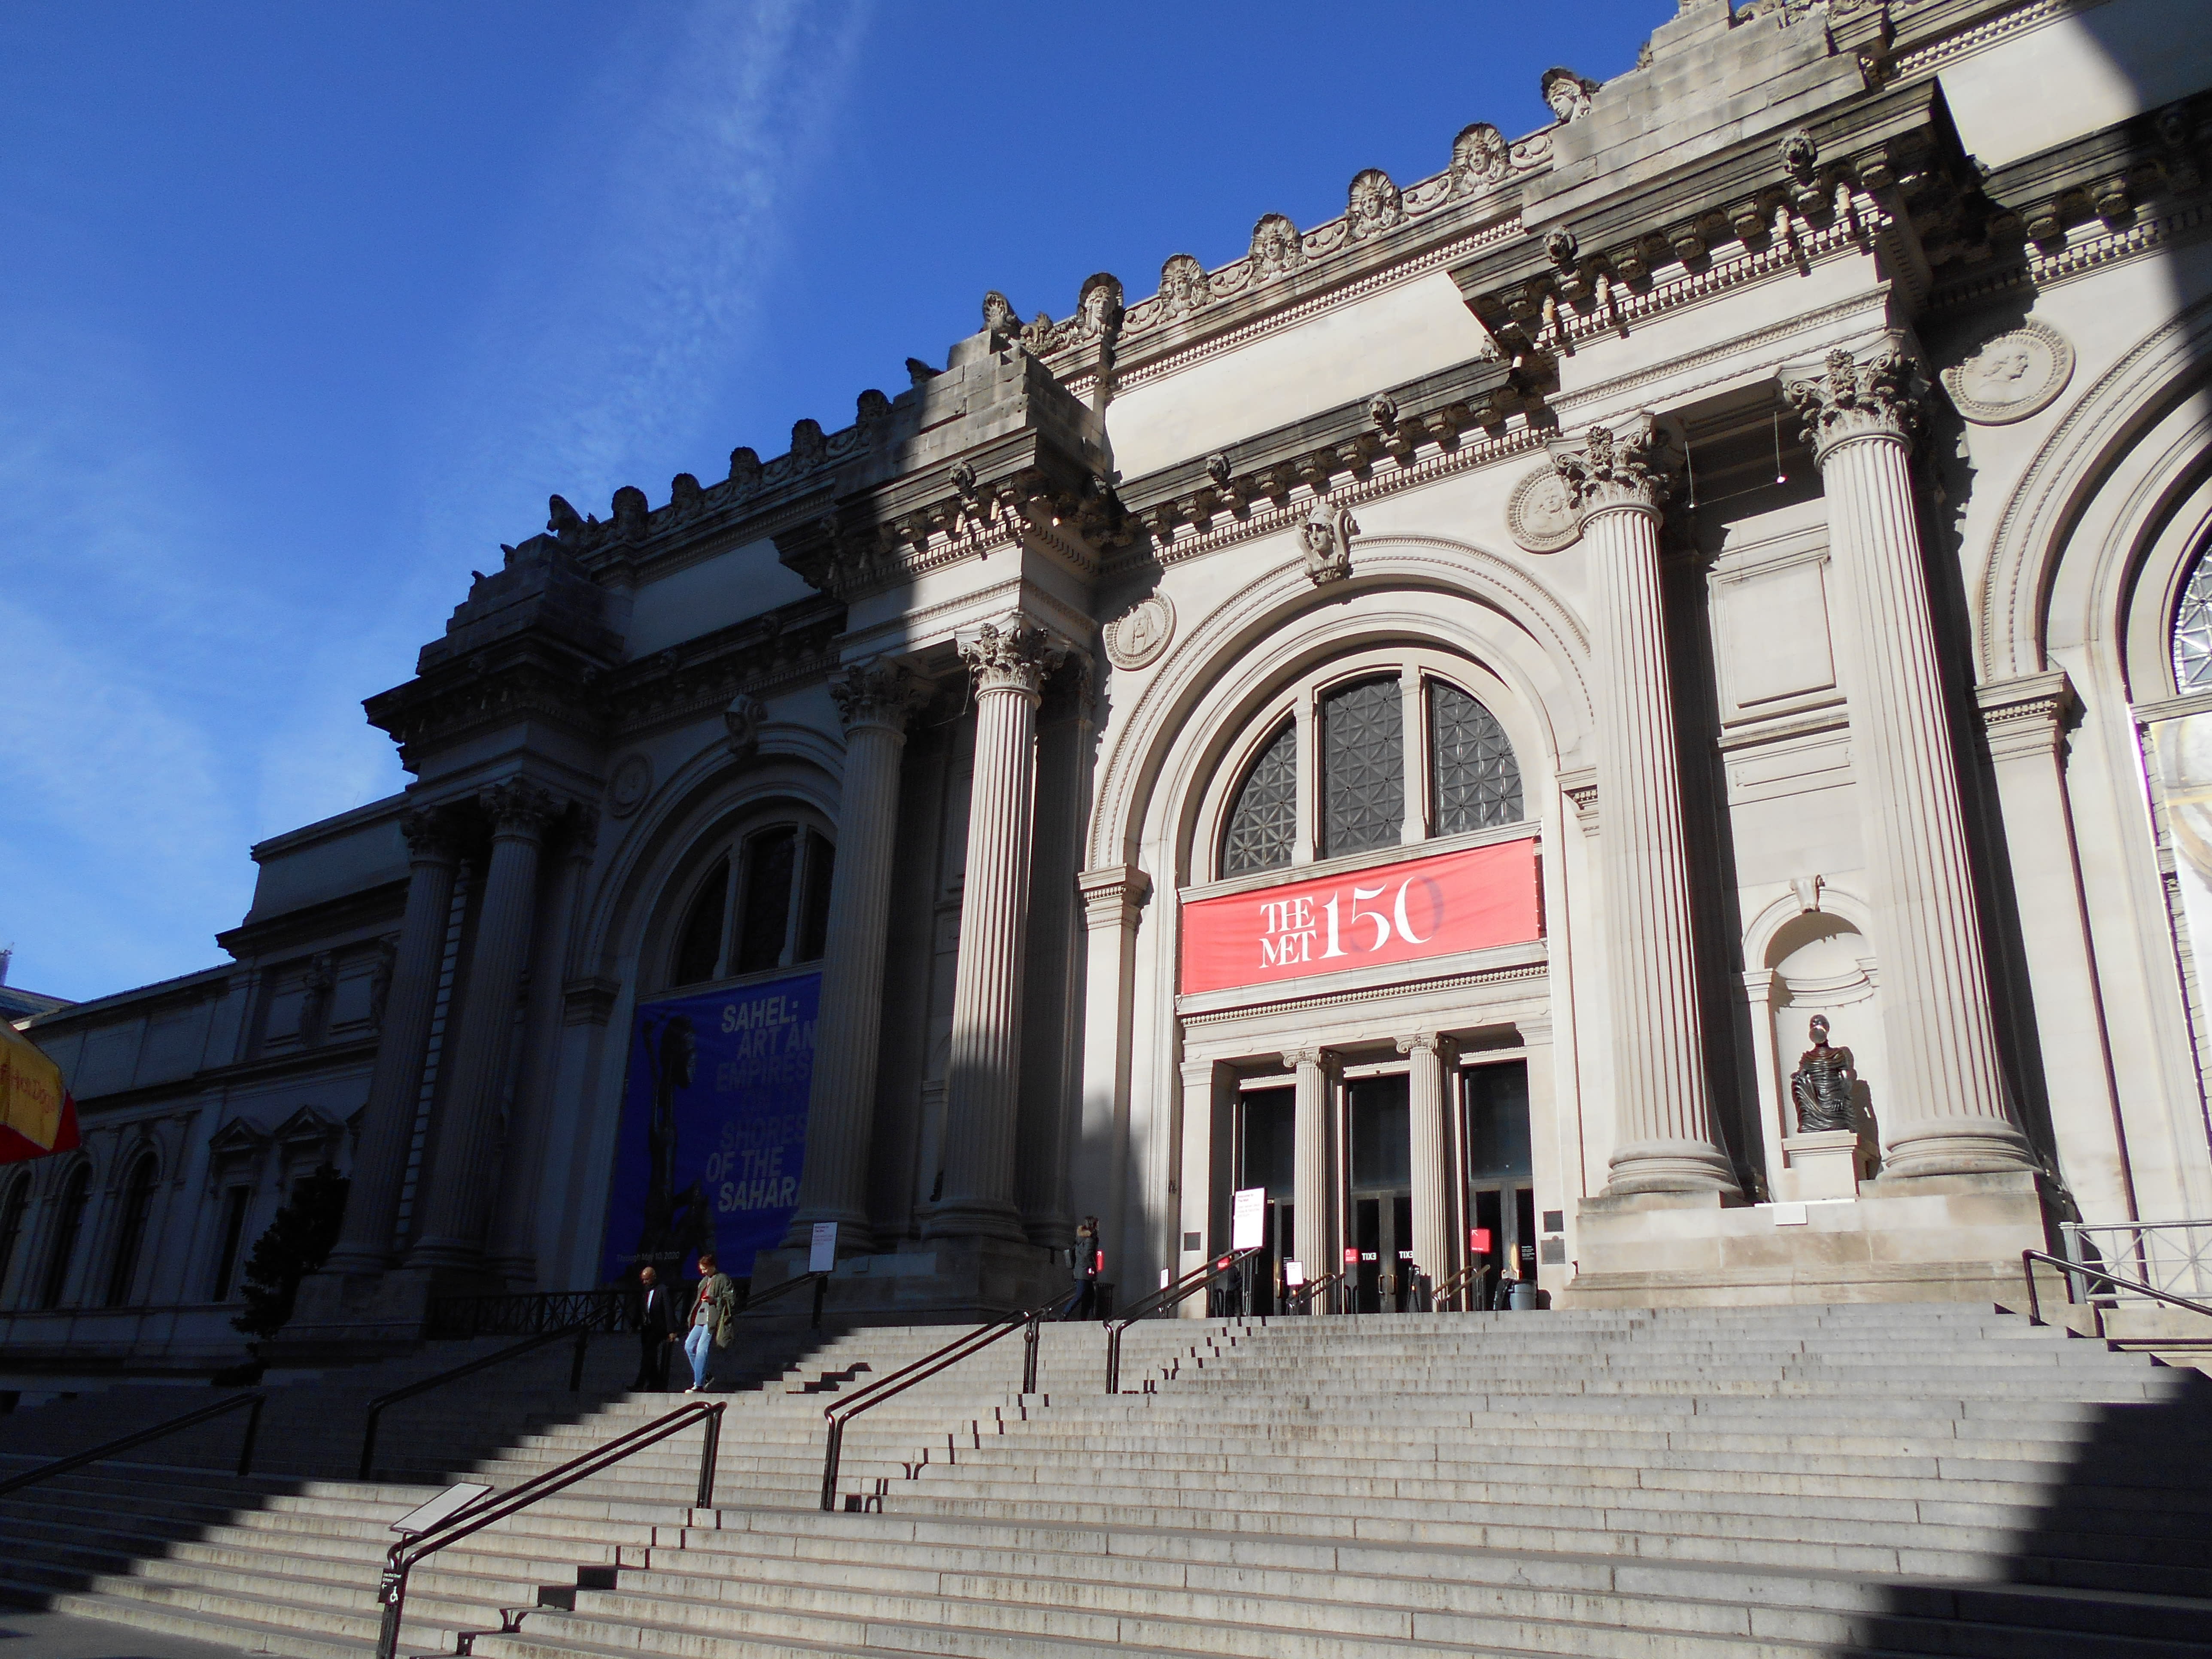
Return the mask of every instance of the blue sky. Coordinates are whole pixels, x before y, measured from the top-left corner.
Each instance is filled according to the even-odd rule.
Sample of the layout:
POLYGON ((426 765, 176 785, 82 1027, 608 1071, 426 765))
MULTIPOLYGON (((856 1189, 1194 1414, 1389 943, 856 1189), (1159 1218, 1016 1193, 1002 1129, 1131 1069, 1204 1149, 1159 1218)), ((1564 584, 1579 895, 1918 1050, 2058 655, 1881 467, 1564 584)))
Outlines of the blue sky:
POLYGON ((208 965, 251 900, 250 842, 394 792, 407 781, 359 701, 405 678, 478 567, 541 525, 550 490, 599 514, 625 482, 661 501, 676 471, 718 479, 735 444, 780 453, 798 416, 845 425, 861 388, 900 389, 908 355, 939 362, 995 286, 1024 313, 1067 313, 1087 273, 1110 269, 1141 297, 1170 252, 1229 261, 1267 210, 1311 226, 1339 213, 1352 173, 1378 165, 1403 184, 1438 170, 1462 125, 1487 118, 1516 137, 1544 123, 1536 78, 1554 62, 1601 78, 1621 72, 1672 3, 1043 6, 736 0, 130 4, 0 3, 0 629, 8 709, 0 732, 0 939, 16 946, 12 983, 81 999, 208 965))

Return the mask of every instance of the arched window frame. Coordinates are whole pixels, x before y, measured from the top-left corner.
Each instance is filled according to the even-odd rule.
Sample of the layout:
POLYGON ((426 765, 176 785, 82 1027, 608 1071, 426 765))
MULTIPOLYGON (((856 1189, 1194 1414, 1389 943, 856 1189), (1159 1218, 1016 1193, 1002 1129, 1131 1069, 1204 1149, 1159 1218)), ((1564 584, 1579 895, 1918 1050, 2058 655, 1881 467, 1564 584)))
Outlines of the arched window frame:
POLYGON ((83 1243, 84 1223, 92 1203, 93 1168, 89 1158, 80 1158, 72 1166, 62 1172, 53 1190, 56 1194, 45 1234, 38 1307, 47 1310, 64 1306, 76 1275, 72 1271, 83 1243))
POLYGON ((116 1190, 117 1200, 102 1305, 112 1308, 131 1306, 151 1224, 161 1180, 160 1157, 150 1146, 137 1151, 127 1164, 123 1180, 116 1190))
POLYGON ((21 1171, 0 1186, 0 1310, 14 1305, 15 1298, 10 1296, 10 1279, 17 1264, 27 1257, 23 1245, 28 1229, 33 1181, 29 1171, 21 1171))
MULTIPOLYGON (((1322 843, 1322 706, 1331 692, 1379 674, 1396 673, 1404 705, 1406 800, 1397 845, 1408 848, 1438 838, 1426 685, 1431 679, 1445 682, 1478 702, 1498 720, 1510 744, 1522 780, 1522 817, 1516 824, 1496 826, 1449 839, 1455 841, 1524 833, 1534 818, 1529 761, 1534 745, 1510 716, 1516 701, 1507 686, 1468 659, 1431 647, 1405 644, 1354 651, 1314 665, 1250 708, 1215 772, 1200 805, 1192 867, 1194 879, 1202 884, 1230 880, 1258 884, 1285 878, 1292 870, 1338 857, 1322 843), (1224 867, 1224 847, 1231 815, 1249 771, 1285 718, 1295 722, 1297 732, 1297 824, 1290 865, 1231 876, 1224 867)), ((1370 858, 1388 849, 1364 848, 1370 858)))
POLYGON ((821 954, 806 955, 811 887, 817 878, 823 884, 814 894, 826 912, 828 868, 823 860, 835 860, 836 836, 827 819, 820 812, 791 801, 779 800, 755 805, 702 838, 684 861, 684 874, 670 889, 676 900, 667 907, 659 933, 657 985, 662 993, 688 992, 775 978, 818 963, 821 954), (753 856, 767 836, 784 827, 797 832, 793 871, 786 909, 784 942, 775 964, 743 972, 735 971, 737 935, 746 901, 747 885, 755 877, 753 856), (720 947, 713 975, 704 979, 679 978, 678 960, 693 911, 719 870, 723 884, 720 947))
POLYGON ((2181 563, 2173 596, 2166 617, 2165 663, 2178 696, 2193 696, 2212 691, 2212 538, 2199 537, 2192 551, 2181 563), (2185 630, 2197 636, 2188 641, 2198 678, 2191 678, 2191 664, 2185 661, 2185 630))

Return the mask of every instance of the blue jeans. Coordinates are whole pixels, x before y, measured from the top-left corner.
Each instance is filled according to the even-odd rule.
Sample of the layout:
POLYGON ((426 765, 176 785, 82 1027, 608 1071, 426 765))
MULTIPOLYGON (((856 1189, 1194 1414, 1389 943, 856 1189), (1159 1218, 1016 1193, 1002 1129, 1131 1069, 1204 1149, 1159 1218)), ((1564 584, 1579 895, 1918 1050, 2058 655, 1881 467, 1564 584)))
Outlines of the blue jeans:
POLYGON ((713 1349, 710 1328, 703 1324, 692 1326, 684 1339, 684 1346, 693 1371, 695 1388, 703 1389, 708 1380, 713 1349))

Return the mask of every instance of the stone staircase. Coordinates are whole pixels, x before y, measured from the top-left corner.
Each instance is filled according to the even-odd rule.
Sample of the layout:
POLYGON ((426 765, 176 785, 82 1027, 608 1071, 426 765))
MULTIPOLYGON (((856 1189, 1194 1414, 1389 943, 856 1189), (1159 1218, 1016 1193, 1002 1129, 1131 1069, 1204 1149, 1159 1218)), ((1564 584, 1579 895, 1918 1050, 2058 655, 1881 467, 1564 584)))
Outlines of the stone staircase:
MULTIPOLYGON (((2212 1381, 1978 1308, 1913 1306, 1147 1322, 1127 1336, 1122 1396, 1104 1396, 1098 1327, 1047 1328, 1038 1394, 1020 1395, 1018 1337, 860 1418, 848 1436, 838 1513, 818 1510, 823 1406, 944 1340, 944 1328, 864 1331, 828 1345, 760 1391, 731 1397, 715 1507, 692 1509, 697 1441, 688 1434, 435 1557, 411 1581, 404 1652, 453 1652, 466 1632, 483 1659, 937 1655, 1222 1654, 1340 1659, 1429 1655, 2002 1656, 2003 1659, 2212 1659, 2212 1381)), ((375 1632, 374 1584, 390 1521, 432 1488, 306 1480, 246 1493, 219 1476, 103 1468, 0 1503, 0 1589, 73 1611, 304 1659, 365 1654, 375 1632)), ((504 1487, 669 1409, 657 1396, 538 1425, 480 1468, 504 1487)))

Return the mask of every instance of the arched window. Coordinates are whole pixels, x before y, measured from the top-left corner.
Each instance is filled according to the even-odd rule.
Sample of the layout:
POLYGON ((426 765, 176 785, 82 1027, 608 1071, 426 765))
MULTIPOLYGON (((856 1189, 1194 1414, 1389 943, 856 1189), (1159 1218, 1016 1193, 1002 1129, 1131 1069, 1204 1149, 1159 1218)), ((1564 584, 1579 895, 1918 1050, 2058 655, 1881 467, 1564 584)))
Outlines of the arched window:
POLYGON ((1455 679, 1468 668, 1440 652, 1387 648, 1328 665, 1301 678, 1268 702, 1256 724, 1265 733, 1220 811, 1217 876, 1221 878, 1522 823, 1525 805, 1518 763, 1505 729, 1480 700, 1455 679))
POLYGON ((104 1304, 110 1308, 129 1305, 157 1185, 158 1164, 151 1152, 141 1156, 133 1165, 124 1191, 114 1254, 104 1304))
POLYGON ((9 1183, 3 1195, 0 1195, 0 1306, 5 1306, 5 1294, 10 1269, 15 1261, 23 1231, 32 1184, 28 1175, 21 1175, 9 1183))
POLYGON ((1230 814, 1221 860, 1224 877, 1291 864, 1295 842, 1297 810, 1297 736, 1294 723, 1285 720, 1249 767, 1230 814))
POLYGON ((56 1211, 54 1226, 39 1305, 50 1310, 60 1306, 74 1262, 89 1194, 91 1170, 89 1164, 80 1161, 66 1177, 56 1211))
POLYGON ((670 988, 712 982, 819 961, 825 950, 829 899, 834 864, 834 846, 818 829, 784 821, 748 829, 713 860, 694 889, 673 939, 668 981, 670 988))
POLYGON ((2212 689, 2212 559, 2201 551, 2182 591, 2173 622, 2171 638, 2172 658, 2177 689, 2182 695, 2212 689))

